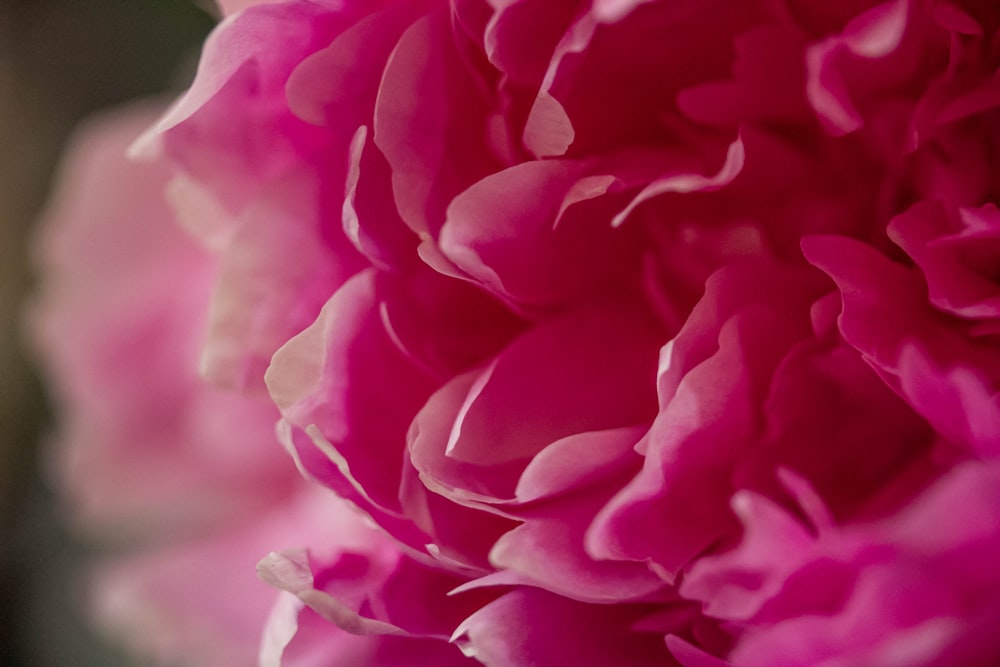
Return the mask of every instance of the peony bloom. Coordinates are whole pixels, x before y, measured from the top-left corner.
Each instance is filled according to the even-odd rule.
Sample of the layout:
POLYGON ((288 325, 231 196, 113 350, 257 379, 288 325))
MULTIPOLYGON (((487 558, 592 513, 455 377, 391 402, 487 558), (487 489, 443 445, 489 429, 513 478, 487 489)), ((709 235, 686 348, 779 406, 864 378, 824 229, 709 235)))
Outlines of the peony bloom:
MULTIPOLYGON (((131 147, 132 156, 171 171, 165 194, 173 215, 212 258, 211 294, 199 309, 170 316, 179 327, 206 322, 198 363, 202 386, 277 422, 277 439, 319 496, 344 499, 378 531, 341 528, 336 510, 298 535, 300 550, 276 544, 258 566, 261 578, 283 591, 263 635, 262 665, 409 664, 562 665, 988 665, 1000 652, 991 634, 998 583, 987 566, 996 542, 995 460, 1000 444, 1000 253, 996 182, 1000 9, 972 0, 813 1, 431 0, 406 3, 278 0, 222 3, 226 16, 208 40, 192 87, 131 147)), ((265 503, 289 529, 296 517, 275 498, 265 503)), ((221 405, 202 419, 235 419, 236 410, 221 405)), ((254 443, 253 452, 274 453, 277 443, 254 443)))

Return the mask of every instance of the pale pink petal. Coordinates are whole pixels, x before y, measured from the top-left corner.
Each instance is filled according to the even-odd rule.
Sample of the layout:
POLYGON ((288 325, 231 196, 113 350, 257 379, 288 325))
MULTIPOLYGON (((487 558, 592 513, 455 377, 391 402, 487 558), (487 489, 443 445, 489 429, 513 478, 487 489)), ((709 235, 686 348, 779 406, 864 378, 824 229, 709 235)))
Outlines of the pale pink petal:
MULTIPOLYGON (((344 511, 342 503, 328 496, 304 493, 268 512, 261 512, 252 520, 232 524, 204 537, 177 541, 167 546, 112 558, 101 565, 91 583, 91 608, 98 626, 153 664, 187 664, 208 667, 238 667, 254 663, 263 629, 277 592, 255 578, 254 565, 264 552, 275 547, 291 547, 319 526, 349 525, 338 516, 344 511)), ((345 533, 340 533, 346 545, 359 540, 345 533)))
POLYGON ((170 173, 159 165, 132 165, 124 158, 127 145, 157 111, 143 105, 96 120, 82 132, 67 166, 38 244, 39 262, 49 271, 30 315, 35 341, 56 379, 54 396, 64 411, 59 437, 63 444, 52 450, 51 464, 55 482, 64 488, 71 517, 91 531, 171 534, 254 512, 286 496, 294 477, 276 449, 272 431, 274 415, 267 401, 228 395, 202 383, 196 372, 211 284, 217 275, 217 263, 175 224, 164 196, 170 173), (233 449, 234 440, 245 446, 233 449))
POLYGON ((217 5, 218 4, 224 15, 230 15, 252 6, 269 2, 275 2, 279 0, 216 0, 217 5))
POLYGON ((338 287, 364 266, 363 261, 341 236, 328 244, 319 238, 321 222, 326 212, 321 201, 320 186, 313 174, 296 171, 261 193, 241 217, 241 223, 222 258, 222 268, 210 310, 208 337, 202 353, 201 368, 203 375, 217 386, 262 391, 264 372, 276 350, 313 321, 323 304, 338 287))

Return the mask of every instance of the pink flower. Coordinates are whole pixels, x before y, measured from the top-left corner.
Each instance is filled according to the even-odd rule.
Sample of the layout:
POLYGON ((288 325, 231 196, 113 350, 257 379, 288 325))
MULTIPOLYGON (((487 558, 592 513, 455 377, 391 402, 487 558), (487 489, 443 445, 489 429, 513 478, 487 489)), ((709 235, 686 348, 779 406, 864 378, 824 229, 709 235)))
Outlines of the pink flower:
POLYGON ((169 198, 179 219, 219 260, 200 363, 204 379, 249 401, 272 400, 279 414, 278 437, 307 479, 356 507, 384 532, 358 548, 320 529, 304 551, 280 551, 260 563, 262 577, 284 591, 264 643, 265 664, 326 664, 339 660, 392 665, 399 636, 427 663, 461 659, 444 639, 485 665, 728 664, 953 664, 996 654, 996 641, 982 632, 997 612, 972 592, 995 585, 973 550, 992 553, 994 498, 986 493, 970 519, 949 526, 939 510, 962 507, 961 484, 986 485, 1000 441, 996 167, 1000 11, 979 2, 654 1, 453 0, 400 3, 285 0, 224 4, 227 16, 209 39, 191 89, 133 146, 133 155, 172 164, 169 198), (938 532, 916 545, 910 529, 929 516, 938 532), (877 597, 898 584, 913 595, 883 605, 877 597))

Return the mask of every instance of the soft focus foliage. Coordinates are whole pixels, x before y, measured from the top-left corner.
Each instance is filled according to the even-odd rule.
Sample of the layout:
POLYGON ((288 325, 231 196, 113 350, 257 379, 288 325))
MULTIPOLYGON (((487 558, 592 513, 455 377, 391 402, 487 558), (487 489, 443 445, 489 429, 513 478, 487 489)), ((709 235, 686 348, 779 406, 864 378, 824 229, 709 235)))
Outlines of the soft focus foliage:
POLYGON ((54 457, 86 523, 135 521, 167 540, 167 530, 192 529, 146 557, 103 567, 96 600, 127 598, 131 618, 179 613, 203 633, 196 643, 180 623, 115 627, 162 658, 240 664, 260 640, 262 665, 762 665, 993 665, 1000 657, 997 559, 1000 555, 1000 225, 997 156, 1000 145, 1000 8, 983 1, 472 0, 389 2, 287 0, 222 3, 226 16, 208 40, 192 87, 132 145, 129 169, 119 140, 74 167, 42 248, 49 276, 36 327, 65 404, 65 443, 54 457), (256 548, 260 578, 281 591, 265 624, 242 562, 256 548), (188 566, 210 585, 172 584, 188 566), (307 481, 290 480, 281 445, 307 481))

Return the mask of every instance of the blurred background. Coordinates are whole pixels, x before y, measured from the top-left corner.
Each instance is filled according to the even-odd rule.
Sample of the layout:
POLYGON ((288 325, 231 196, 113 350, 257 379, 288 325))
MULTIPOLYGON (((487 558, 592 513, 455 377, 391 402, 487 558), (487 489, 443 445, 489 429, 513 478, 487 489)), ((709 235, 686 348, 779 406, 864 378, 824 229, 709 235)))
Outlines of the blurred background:
POLYGON ((34 373, 31 356, 22 349, 20 313, 34 281, 28 251, 32 227, 46 199, 60 151, 76 124, 93 111, 157 92, 182 89, 191 79, 201 42, 215 22, 208 4, 203 9, 191 0, 0 0, 0 667, 110 667, 132 664, 90 632, 81 613, 80 574, 88 556, 88 545, 75 540, 61 525, 53 498, 40 470, 43 443, 49 419, 44 391, 34 373))

